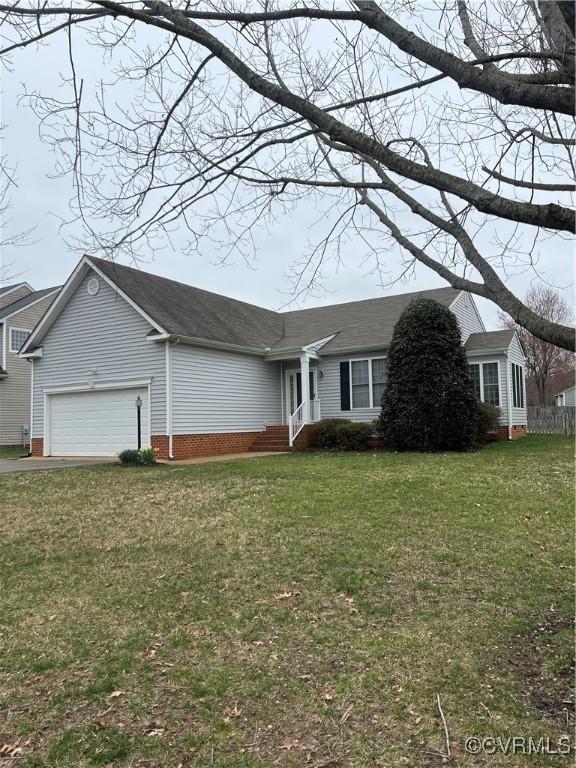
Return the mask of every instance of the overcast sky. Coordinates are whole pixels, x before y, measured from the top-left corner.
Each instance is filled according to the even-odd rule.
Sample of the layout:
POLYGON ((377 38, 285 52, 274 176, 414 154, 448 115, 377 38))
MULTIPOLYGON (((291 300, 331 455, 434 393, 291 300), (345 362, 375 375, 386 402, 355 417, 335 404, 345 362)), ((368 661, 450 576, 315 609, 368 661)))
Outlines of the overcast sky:
MULTIPOLYGON (((17 186, 11 193, 13 208, 4 232, 19 231, 34 226, 33 245, 15 248, 5 247, 1 255, 1 264, 10 266, 11 278, 26 280, 36 289, 64 283, 82 254, 72 251, 64 244, 65 237, 73 233, 73 228, 61 233, 59 220, 68 218, 72 187, 70 178, 53 178, 55 156, 39 138, 37 117, 26 107, 18 105, 18 96, 26 83, 27 88, 52 93, 58 85, 58 62, 62 54, 62 39, 52 38, 39 52, 29 49, 14 56, 14 72, 3 73, 2 122, 5 127, 2 152, 16 169, 17 186)), ((208 243, 201 255, 185 256, 179 249, 178 238, 152 261, 150 254, 142 253, 142 268, 154 273, 277 310, 289 300, 287 273, 291 264, 319 232, 319 214, 307 202, 290 215, 279 218, 271 233, 263 229, 255 233, 259 259, 251 268, 241 259, 232 260, 224 266, 218 265, 208 243)), ((298 302, 300 307, 328 304, 446 285, 436 274, 419 265, 410 281, 383 289, 370 271, 370 265, 362 266, 358 243, 351 243, 344 253, 344 262, 338 272, 327 275, 324 295, 308 296, 298 302)), ((567 297, 571 296, 573 261, 570 243, 550 241, 549 251, 541 254, 541 264, 546 264, 546 277, 551 284, 562 287, 567 297)), ((498 327, 497 309, 489 302, 477 299, 488 328, 498 327)), ((524 294, 535 276, 528 272, 510 279, 509 285, 517 293, 524 294)), ((390 252, 390 274, 400 266, 399 250, 390 252)), ((83 65, 89 68, 91 53, 87 50, 83 65)), ((94 60, 95 71, 99 64, 94 60)))

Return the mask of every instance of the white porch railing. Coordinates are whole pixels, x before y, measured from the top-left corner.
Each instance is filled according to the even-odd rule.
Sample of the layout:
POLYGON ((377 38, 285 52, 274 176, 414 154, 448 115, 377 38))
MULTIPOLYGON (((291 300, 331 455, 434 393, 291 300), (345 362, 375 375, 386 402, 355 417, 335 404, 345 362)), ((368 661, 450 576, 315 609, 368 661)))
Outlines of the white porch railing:
POLYGON ((290 416, 288 421, 289 431, 289 446, 292 447, 295 439, 307 423, 312 423, 320 420, 320 400, 316 399, 309 402, 310 410, 309 420, 306 417, 306 401, 302 402, 294 412, 290 416))

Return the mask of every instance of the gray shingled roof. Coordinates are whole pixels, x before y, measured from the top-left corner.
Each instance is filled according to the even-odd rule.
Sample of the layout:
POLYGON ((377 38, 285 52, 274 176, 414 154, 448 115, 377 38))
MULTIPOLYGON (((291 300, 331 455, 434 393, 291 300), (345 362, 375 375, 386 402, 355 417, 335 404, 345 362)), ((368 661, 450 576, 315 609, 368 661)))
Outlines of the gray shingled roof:
POLYGON ((513 338, 515 333, 514 329, 503 330, 471 334, 468 338, 465 344, 465 349, 467 352, 494 351, 507 350, 513 338))
POLYGON ((62 286, 57 286, 55 287, 34 291, 22 298, 15 301, 0 309, 0 320, 7 316, 12 314, 25 308, 29 305, 39 300, 43 297, 59 289, 62 286))
POLYGON ((285 313, 285 336, 275 347, 279 349, 304 345, 334 334, 338 334, 322 348, 322 353, 334 353, 339 350, 379 348, 386 348, 391 340, 394 328, 401 314, 410 302, 418 298, 426 298, 433 299, 444 305, 449 306, 459 294, 458 290, 448 287, 378 298, 295 311, 285 313))
POLYGON ((18 284, 13 284, 5 286, 0 286, 0 296, 8 292, 21 285, 23 285, 26 283, 16 283, 18 284))
POLYGON ((105 260, 88 257, 103 272, 151 318, 157 322, 165 331, 171 334, 244 346, 262 348, 273 345, 281 338, 283 330, 282 316, 276 312, 200 289, 105 260))
POLYGON ((302 310, 280 313, 187 285, 105 260, 89 257, 91 261, 159 325, 170 334, 264 349, 269 347, 274 351, 297 348, 331 335, 338 334, 321 349, 323 353, 336 352, 340 349, 357 349, 380 348, 388 346, 395 325, 401 313, 411 300, 422 297, 434 299, 447 306, 457 297, 459 291, 449 287, 302 310))

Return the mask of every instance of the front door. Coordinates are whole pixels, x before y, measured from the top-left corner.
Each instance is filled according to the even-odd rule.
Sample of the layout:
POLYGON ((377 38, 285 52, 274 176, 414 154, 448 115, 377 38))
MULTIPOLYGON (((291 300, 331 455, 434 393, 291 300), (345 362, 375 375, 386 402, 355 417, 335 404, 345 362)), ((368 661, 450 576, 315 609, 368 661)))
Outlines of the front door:
MULTIPOLYGON (((301 370, 294 370, 287 370, 286 375, 287 409, 287 417, 294 413, 297 408, 302 404, 302 389, 301 370)), ((310 367, 309 372, 309 383, 310 399, 315 400, 317 396, 316 379, 316 369, 310 367)))

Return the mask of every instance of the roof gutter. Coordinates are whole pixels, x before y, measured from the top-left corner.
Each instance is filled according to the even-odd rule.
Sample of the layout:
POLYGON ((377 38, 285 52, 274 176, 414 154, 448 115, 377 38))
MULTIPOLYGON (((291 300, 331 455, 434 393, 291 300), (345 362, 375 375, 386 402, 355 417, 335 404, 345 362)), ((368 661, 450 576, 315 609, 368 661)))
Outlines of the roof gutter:
POLYGON ((501 348, 497 348, 477 350, 468 350, 464 347, 467 356, 484 356, 492 354, 504 354, 507 358, 509 347, 501 348))
POLYGON ((149 335, 147 338, 151 341, 159 342, 163 341, 180 342, 188 345, 201 347, 218 349, 263 357, 266 357, 266 349, 259 347, 252 347, 194 337, 178 334, 164 333, 160 334, 149 335))

